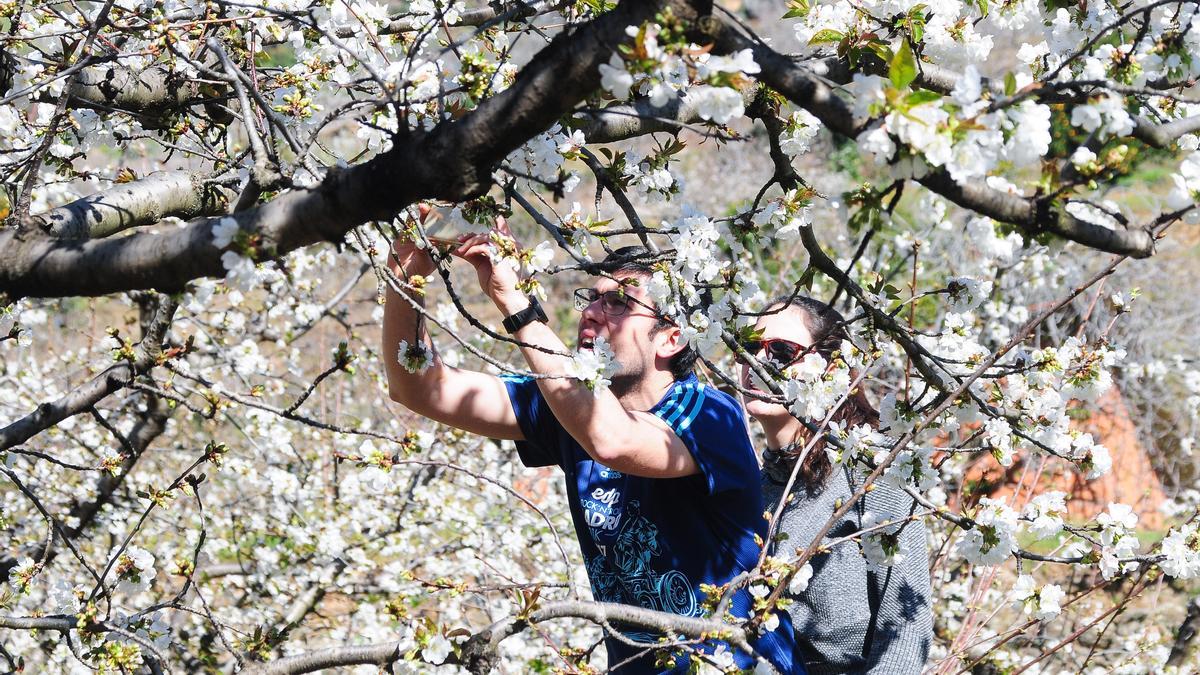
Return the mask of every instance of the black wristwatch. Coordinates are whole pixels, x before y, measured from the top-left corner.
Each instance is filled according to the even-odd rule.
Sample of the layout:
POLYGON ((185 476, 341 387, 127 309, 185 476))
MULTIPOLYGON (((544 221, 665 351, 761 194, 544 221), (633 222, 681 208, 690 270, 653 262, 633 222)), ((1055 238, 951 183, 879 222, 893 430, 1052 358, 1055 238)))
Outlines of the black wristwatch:
POLYGON ((548 323, 548 318, 544 311, 534 296, 527 296, 529 301, 529 306, 505 318, 502 323, 503 326, 508 333, 514 334, 525 326, 535 321, 544 323, 548 323))

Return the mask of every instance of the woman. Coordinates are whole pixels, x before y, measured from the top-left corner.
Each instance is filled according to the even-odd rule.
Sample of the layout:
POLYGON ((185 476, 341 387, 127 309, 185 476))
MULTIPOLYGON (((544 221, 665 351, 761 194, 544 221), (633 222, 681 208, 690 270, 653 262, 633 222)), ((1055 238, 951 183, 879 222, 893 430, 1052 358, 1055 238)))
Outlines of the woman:
MULTIPOLYGON (((811 559, 812 578, 788 609, 808 673, 919 673, 925 664, 932 637, 926 531, 920 519, 906 522, 898 535, 903 559, 893 566, 870 569, 857 544, 845 541, 811 559)), ((799 296, 776 302, 756 325, 763 337, 744 346, 761 361, 771 359, 781 370, 815 352, 829 362, 847 336, 843 317, 831 307, 811 298, 799 296)), ((866 473, 833 467, 819 441, 804 459, 776 531, 788 537, 775 539, 779 556, 789 558, 809 545, 839 506, 861 487, 866 473)), ((774 513, 796 462, 809 438, 809 431, 782 405, 748 398, 745 408, 761 425, 767 440, 763 458, 762 484, 768 508, 774 513)), ((912 498, 902 491, 880 483, 832 526, 823 540, 827 543, 861 531, 866 513, 901 522, 915 511, 912 498)), ((861 424, 878 425, 879 416, 859 388, 832 416, 846 428, 861 424)), ((743 364, 741 381, 748 390, 761 392, 748 366, 743 364)))

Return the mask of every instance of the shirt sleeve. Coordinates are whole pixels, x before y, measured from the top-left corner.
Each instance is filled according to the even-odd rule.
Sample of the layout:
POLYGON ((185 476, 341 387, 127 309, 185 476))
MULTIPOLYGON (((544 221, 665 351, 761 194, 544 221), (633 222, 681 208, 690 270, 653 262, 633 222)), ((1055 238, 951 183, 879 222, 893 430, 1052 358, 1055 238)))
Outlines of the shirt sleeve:
POLYGON ((510 401, 525 440, 515 442, 520 460, 527 467, 533 468, 560 464, 558 445, 554 440, 554 432, 558 425, 534 378, 507 375, 501 377, 508 391, 510 401))
POLYGON ((739 407, 727 394, 693 381, 675 385, 674 391, 652 411, 671 428, 687 447, 705 480, 710 495, 730 490, 752 488, 757 489, 759 480, 757 459, 747 433, 745 420, 739 407))

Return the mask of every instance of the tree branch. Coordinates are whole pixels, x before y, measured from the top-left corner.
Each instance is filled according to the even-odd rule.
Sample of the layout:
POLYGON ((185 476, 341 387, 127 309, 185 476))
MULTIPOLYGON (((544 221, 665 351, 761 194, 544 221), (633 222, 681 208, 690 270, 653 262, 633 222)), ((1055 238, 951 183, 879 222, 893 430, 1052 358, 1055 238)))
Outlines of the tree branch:
MULTIPOLYGON (((268 203, 233 216, 242 228, 262 235, 264 256, 274 257, 323 240, 340 241, 350 229, 369 221, 391 219, 405 207, 422 197, 461 201, 481 195, 491 186, 492 167, 528 139, 543 131, 599 87, 599 68, 619 43, 630 40, 623 30, 653 17, 666 2, 627 2, 578 28, 561 33, 523 68, 510 88, 485 101, 461 119, 445 121, 430 132, 401 132, 390 151, 346 169, 331 168, 320 186, 286 192, 268 203)), ((13 299, 25 297, 93 296, 134 289, 180 290, 189 280, 205 276, 223 276, 222 252, 213 245, 211 218, 165 234, 138 233, 119 239, 66 243, 32 233, 0 232, 0 247, 8 253, 0 264, 0 291, 13 299)), ((674 3, 676 15, 687 20, 696 17, 689 5, 681 0, 674 3)))
POLYGON ((89 409, 104 398, 129 384, 135 376, 148 371, 156 364, 161 351, 161 345, 179 303, 174 298, 162 297, 156 316, 136 350, 135 356, 132 360, 112 366, 85 384, 55 401, 43 403, 26 416, 0 429, 0 451, 25 442, 34 436, 66 419, 89 409))
MULTIPOLYGON (((593 602, 558 602, 545 605, 531 613, 527 619, 509 617, 493 624, 471 637, 462 648, 462 656, 454 662, 474 673, 488 673, 494 665, 496 649, 502 641, 538 623, 561 618, 580 618, 602 625, 609 625, 613 623, 696 639, 703 639, 717 635, 728 636, 728 641, 741 650, 752 653, 742 628, 716 620, 688 617, 621 604, 593 602)), ((385 665, 400 659, 397 644, 386 644, 330 648, 279 659, 249 672, 253 675, 293 675, 346 665, 385 665)))
MULTIPOLYGON (((479 26, 498 21, 511 21, 538 16, 549 12, 562 3, 561 0, 554 1, 546 0, 535 0, 530 2, 512 1, 507 2, 493 1, 487 6, 462 12, 454 27, 467 26, 479 26)), ((422 30, 430 20, 426 18, 401 17, 393 20, 379 30, 380 34, 392 34, 412 32, 422 30)), ((338 37, 346 38, 354 35, 353 29, 339 29, 338 37)))
POLYGON ((187 219, 203 216, 216 216, 226 212, 232 192, 188 172, 171 171, 153 173, 139 180, 119 185, 40 214, 30 217, 30 224, 56 238, 65 239, 91 239, 102 238, 127 229, 155 223, 167 217, 187 219))
POLYGON ((228 97, 224 87, 218 84, 208 84, 163 65, 154 66, 144 69, 133 69, 116 65, 94 66, 83 69, 68 90, 67 107, 111 111, 115 110, 130 113, 143 118, 143 123, 181 109, 214 102, 228 97))
POLYGON ((870 120, 855 117, 851 106, 811 70, 790 56, 779 53, 758 39, 745 36, 732 23, 709 16, 701 22, 701 30, 715 42, 717 52, 730 53, 746 49, 751 49, 755 62, 762 68, 757 78, 821 120, 823 124, 841 135, 853 138, 865 129, 870 120))
MULTIPOLYGON (((688 105, 684 98, 674 95, 664 106, 654 106, 647 97, 639 97, 629 104, 611 106, 601 109, 588 109, 576 113, 573 118, 580 126, 588 143, 609 143, 658 132, 676 132, 691 124, 704 122, 694 105, 688 105)), ((742 90, 744 105, 750 106, 756 95, 757 87, 751 86, 742 90)))
POLYGON ((1055 208, 1045 201, 1008 194, 989 187, 981 182, 957 183, 943 170, 938 169, 917 180, 922 185, 961 206, 997 220, 1015 225, 1033 234, 1048 232, 1098 250, 1140 258, 1148 257, 1154 253, 1154 238, 1147 229, 1114 229, 1077 219, 1061 208, 1055 208))

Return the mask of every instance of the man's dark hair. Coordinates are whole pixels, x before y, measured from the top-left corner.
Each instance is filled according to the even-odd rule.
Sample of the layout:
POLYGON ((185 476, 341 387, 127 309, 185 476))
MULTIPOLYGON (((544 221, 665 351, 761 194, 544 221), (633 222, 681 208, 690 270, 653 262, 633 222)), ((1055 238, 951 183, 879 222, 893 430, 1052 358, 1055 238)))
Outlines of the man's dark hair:
MULTIPOLYGON (((658 256, 642 246, 632 245, 619 248, 608 254, 598 265, 600 270, 610 275, 625 274, 635 274, 649 278, 655 271, 653 263, 658 256)), ((683 349, 673 356, 669 362, 670 371, 675 380, 681 380, 691 373, 699 356, 697 351, 689 342, 683 349)), ((662 314, 660 308, 654 307, 659 320, 652 330, 652 334, 665 328, 675 326, 674 322, 662 314)))

